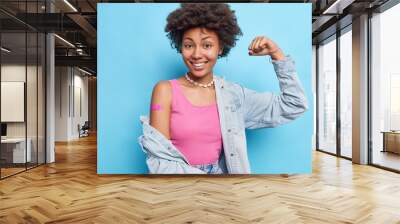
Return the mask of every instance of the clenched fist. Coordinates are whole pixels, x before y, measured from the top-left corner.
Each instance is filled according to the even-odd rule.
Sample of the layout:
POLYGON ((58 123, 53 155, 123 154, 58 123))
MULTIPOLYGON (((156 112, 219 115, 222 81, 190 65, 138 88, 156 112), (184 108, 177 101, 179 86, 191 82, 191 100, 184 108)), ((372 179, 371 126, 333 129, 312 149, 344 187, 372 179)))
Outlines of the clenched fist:
POLYGON ((273 60, 280 60, 284 58, 284 54, 280 48, 270 39, 264 36, 257 36, 257 37, 253 39, 248 48, 249 52, 249 55, 254 56, 259 56, 270 55, 273 60))

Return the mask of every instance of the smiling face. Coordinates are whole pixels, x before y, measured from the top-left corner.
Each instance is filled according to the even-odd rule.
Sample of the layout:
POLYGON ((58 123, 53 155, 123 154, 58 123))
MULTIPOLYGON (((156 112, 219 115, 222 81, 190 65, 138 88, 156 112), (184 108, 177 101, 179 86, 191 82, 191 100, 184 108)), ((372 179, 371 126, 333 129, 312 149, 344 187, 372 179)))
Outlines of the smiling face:
POLYGON ((191 74, 197 78, 203 78, 209 75, 212 75, 212 71, 215 64, 218 58, 218 55, 222 53, 222 50, 219 44, 219 41, 217 33, 211 30, 204 28, 197 27, 186 30, 183 35, 181 50, 182 57, 191 74))

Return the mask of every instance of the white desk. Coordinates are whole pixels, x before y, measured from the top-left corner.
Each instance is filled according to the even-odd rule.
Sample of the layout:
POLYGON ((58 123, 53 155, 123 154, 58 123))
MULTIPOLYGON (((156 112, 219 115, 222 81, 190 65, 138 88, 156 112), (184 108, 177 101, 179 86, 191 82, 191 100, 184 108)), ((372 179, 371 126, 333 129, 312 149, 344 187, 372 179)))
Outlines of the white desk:
POLYGON ((27 149, 25 152, 25 138, 8 138, 4 139, 1 139, 1 144, 8 145, 14 145, 13 150, 13 158, 12 162, 15 163, 25 163, 25 160, 27 157, 27 161, 26 162, 31 162, 31 148, 32 142, 30 138, 27 138, 27 149))

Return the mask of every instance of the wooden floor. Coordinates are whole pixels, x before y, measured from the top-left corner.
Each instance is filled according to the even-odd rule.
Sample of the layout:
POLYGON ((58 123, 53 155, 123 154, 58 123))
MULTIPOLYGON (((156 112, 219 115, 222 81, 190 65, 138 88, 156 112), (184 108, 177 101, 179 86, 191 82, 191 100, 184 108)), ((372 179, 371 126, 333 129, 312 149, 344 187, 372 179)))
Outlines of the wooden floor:
POLYGON ((96 138, 90 137, 83 140, 64 144, 56 144, 56 163, 39 167, 0 181, 0 223, 153 223, 308 223, 400 223, 400 175, 369 166, 354 165, 349 161, 318 152, 314 154, 312 175, 290 175, 218 176, 214 177, 198 176, 182 177, 170 176, 96 175, 96 138))
POLYGON ((24 168, 17 167, 19 168, 6 168, 2 167, 1 170, 1 176, 2 178, 13 175, 14 174, 25 171, 26 170, 25 166, 24 168))

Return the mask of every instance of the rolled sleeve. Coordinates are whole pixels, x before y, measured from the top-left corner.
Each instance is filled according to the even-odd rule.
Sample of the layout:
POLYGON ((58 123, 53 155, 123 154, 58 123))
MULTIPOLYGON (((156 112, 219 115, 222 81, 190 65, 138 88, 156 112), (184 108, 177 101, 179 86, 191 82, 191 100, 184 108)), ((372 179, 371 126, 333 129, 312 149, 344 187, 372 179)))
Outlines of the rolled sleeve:
POLYGON ((273 127, 290 122, 298 117, 308 109, 306 95, 305 97, 305 92, 298 78, 293 59, 289 56, 287 56, 281 60, 272 60, 273 65, 278 79, 281 92, 280 94, 275 94, 271 92, 265 92, 261 93, 253 90, 242 87, 244 110, 244 117, 246 128, 253 129, 267 127, 273 127))

